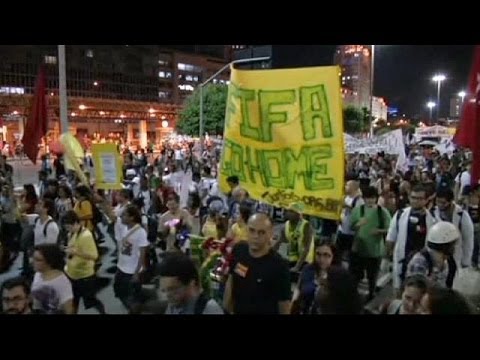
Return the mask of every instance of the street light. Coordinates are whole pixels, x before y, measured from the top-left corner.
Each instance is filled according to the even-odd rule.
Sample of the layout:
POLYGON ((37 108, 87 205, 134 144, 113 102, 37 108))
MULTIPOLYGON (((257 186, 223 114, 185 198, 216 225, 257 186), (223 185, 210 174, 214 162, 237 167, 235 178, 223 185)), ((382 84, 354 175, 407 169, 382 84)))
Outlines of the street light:
POLYGON ((440 98, 441 82, 445 80, 446 80, 446 76, 442 74, 437 74, 431 79, 435 82, 437 82, 437 104, 436 102, 437 110, 437 123, 438 123, 440 116, 440 98))
POLYGON ((427 103, 427 107, 429 108, 430 117, 430 121, 432 121, 432 109, 437 105, 433 102, 431 101, 427 103))
POLYGON ((266 61, 270 60, 270 57, 256 57, 258 58, 241 59, 232 61, 223 67, 209 78, 201 84, 199 85, 200 95, 200 119, 199 123, 200 127, 199 132, 201 149, 201 153, 203 153, 204 145, 204 140, 202 139, 204 131, 204 125, 203 102, 203 89, 205 85, 206 85, 214 79, 220 74, 224 71, 231 66, 238 64, 245 63, 257 62, 262 61, 266 61))
POLYGON ((373 120, 373 99, 374 81, 375 61, 375 45, 371 45, 371 61, 370 82, 370 135, 372 138, 374 133, 373 120))

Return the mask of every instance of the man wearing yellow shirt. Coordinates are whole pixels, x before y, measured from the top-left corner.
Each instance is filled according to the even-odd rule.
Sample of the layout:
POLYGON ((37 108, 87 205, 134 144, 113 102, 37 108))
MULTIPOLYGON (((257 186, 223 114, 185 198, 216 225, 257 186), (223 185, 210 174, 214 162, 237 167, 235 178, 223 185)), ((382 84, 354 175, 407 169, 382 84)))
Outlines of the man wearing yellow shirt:
POLYGON ((98 257, 98 251, 91 231, 83 226, 81 221, 77 214, 73 211, 69 211, 65 215, 63 220, 65 228, 69 234, 69 240, 67 248, 65 250, 68 256, 65 272, 72 284, 74 299, 73 298, 74 313, 77 313, 80 300, 82 298, 86 309, 95 308, 101 314, 105 314, 105 309, 103 303, 96 298, 96 290, 95 263, 98 257))

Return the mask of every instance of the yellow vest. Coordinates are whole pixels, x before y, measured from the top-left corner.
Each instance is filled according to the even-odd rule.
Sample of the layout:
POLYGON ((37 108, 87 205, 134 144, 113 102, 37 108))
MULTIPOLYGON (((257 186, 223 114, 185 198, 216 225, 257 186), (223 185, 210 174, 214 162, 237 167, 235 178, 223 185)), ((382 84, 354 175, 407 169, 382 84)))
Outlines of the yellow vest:
MULTIPOLYGON (((287 221, 285 225, 285 236, 289 246, 288 254, 288 258, 290 262, 294 262, 298 261, 300 254, 301 250, 303 247, 303 242, 305 230, 309 223, 306 220, 302 219, 297 225, 295 229, 292 229, 290 225, 290 221, 287 221)), ((313 235, 311 238, 309 250, 307 256, 305 260, 308 263, 312 263, 314 260, 314 252, 315 244, 314 246, 313 235)))

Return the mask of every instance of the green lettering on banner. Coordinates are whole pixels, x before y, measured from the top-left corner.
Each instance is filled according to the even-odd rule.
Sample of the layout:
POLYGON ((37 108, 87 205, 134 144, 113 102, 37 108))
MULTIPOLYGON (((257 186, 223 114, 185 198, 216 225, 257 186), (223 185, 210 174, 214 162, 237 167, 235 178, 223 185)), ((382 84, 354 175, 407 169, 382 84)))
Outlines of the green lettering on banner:
POLYGON ((310 168, 310 175, 307 179, 308 189, 312 191, 327 190, 332 190, 335 186, 334 179, 330 178, 323 177, 328 174, 327 168, 327 164, 324 163, 323 160, 332 158, 332 152, 331 145, 322 145, 320 146, 310 147, 310 152, 308 156, 310 168))
POLYGON ((261 160, 259 157, 259 152, 247 145, 246 149, 246 160, 245 164, 251 182, 256 184, 255 173, 258 173, 261 179, 262 179, 262 183, 265 183, 263 168, 261 160))
POLYGON ((273 141, 272 128, 272 124, 286 123, 288 119, 287 113, 286 111, 280 112, 272 112, 272 106, 289 105, 294 104, 296 96, 295 95, 295 90, 268 91, 260 90, 259 93, 260 122, 262 131, 263 142, 269 143, 273 141))
POLYGON ((231 125, 231 121, 232 117, 236 114, 236 108, 235 103, 233 100, 233 95, 236 90, 236 88, 233 84, 229 84, 229 91, 228 93, 229 95, 227 99, 226 117, 225 122, 225 127, 227 128, 231 125))
POLYGON ((283 162, 282 150, 264 150, 260 152, 262 159, 262 163, 264 166, 263 173, 264 171, 264 179, 266 187, 274 187, 280 189, 285 188, 285 177, 281 170, 285 170, 285 165, 283 162))
POLYGON ((227 176, 237 175, 240 181, 246 181, 246 177, 244 173, 243 158, 243 150, 242 146, 232 141, 225 139, 224 148, 224 158, 223 165, 221 171, 227 176))
POLYGON ((308 175, 308 158, 302 148, 297 157, 292 149, 288 148, 284 150, 285 166, 286 170, 286 189, 294 189, 297 178, 303 176, 304 180, 304 183, 307 183, 308 175))
POLYGON ((262 141, 262 136, 261 129, 252 127, 251 121, 250 106, 250 102, 255 101, 255 90, 250 90, 238 88, 235 87, 232 96, 239 98, 241 106, 241 115, 240 134, 244 137, 257 141, 262 141))
POLYGON ((317 133, 316 131, 317 127, 322 128, 322 134, 324 138, 329 138, 333 137, 333 134, 328 103, 324 84, 315 86, 309 87, 300 87, 300 102, 302 127, 304 140, 307 141, 312 140, 317 138, 317 133))

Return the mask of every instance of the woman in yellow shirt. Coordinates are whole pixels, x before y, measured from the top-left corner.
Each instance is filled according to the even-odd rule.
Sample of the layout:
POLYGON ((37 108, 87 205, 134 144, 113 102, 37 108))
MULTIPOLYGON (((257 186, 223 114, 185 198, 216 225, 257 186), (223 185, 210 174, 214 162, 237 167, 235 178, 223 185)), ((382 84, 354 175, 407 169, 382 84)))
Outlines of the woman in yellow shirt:
POLYGON ((76 201, 74 211, 77 215, 81 222, 83 226, 85 226, 88 230, 93 231, 93 211, 91 199, 91 193, 88 187, 82 185, 77 187, 75 191, 75 195, 76 201))
POLYGON ((252 214, 251 207, 245 204, 241 204, 239 209, 240 215, 236 222, 232 226, 228 237, 232 238, 236 244, 241 241, 248 241, 248 231, 247 224, 248 220, 252 214))
POLYGON ((77 214, 73 211, 68 211, 64 216, 63 221, 65 228, 68 232, 69 236, 68 246, 65 250, 68 256, 65 271, 71 282, 74 297, 73 302, 74 313, 77 313, 80 300, 82 298, 86 309, 95 308, 101 314, 105 314, 105 309, 103 303, 96 298, 96 290, 95 263, 98 258, 98 251, 91 231, 84 227, 77 214))

